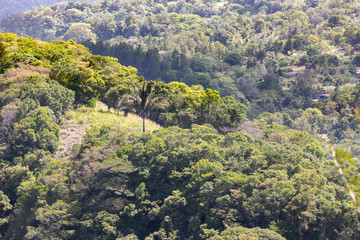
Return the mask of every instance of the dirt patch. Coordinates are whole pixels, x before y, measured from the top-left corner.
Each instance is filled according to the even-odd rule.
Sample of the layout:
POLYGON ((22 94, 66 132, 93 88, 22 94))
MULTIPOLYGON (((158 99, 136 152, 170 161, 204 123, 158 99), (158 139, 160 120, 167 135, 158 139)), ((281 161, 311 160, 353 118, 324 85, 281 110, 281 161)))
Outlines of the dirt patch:
POLYGON ((29 76, 37 74, 48 76, 50 75, 51 71, 50 69, 42 67, 36 66, 27 66, 23 64, 19 63, 17 67, 17 68, 9 70, 4 76, 7 79, 11 79, 16 83, 18 82, 22 82, 29 76))
POLYGON ((302 72, 306 70, 306 66, 293 66, 291 67, 293 72, 302 72))
POLYGON ((32 71, 36 72, 40 74, 49 76, 51 72, 52 71, 48 68, 43 67, 39 66, 28 66, 27 68, 32 71))
POLYGON ((37 39, 34 39, 34 40, 38 46, 43 45, 47 44, 46 43, 46 42, 41 41, 37 39))
POLYGON ((65 120, 60 126, 59 147, 56 153, 57 156, 61 157, 65 157, 70 156, 74 145, 76 144, 80 144, 84 135, 85 135, 87 126, 86 124, 81 124, 73 122, 74 121, 65 120))
POLYGON ((13 69, 7 72, 4 76, 7 79, 11 79, 16 83, 23 82, 27 77, 38 73, 27 69, 21 68, 15 68, 17 69, 13 69))

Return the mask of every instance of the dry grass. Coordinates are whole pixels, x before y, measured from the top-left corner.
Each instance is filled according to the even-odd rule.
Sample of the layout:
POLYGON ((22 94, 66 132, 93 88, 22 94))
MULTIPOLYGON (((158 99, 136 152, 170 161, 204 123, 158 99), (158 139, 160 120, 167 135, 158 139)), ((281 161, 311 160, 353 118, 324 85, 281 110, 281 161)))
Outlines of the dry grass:
POLYGON ((34 39, 34 40, 38 46, 42 45, 46 45, 47 43, 42 41, 38 39, 34 39))
POLYGON ((60 125, 59 142, 59 147, 57 152, 56 155, 64 157, 70 155, 72 149, 75 144, 80 144, 82 140, 82 137, 85 135, 87 126, 86 124, 81 124, 74 122, 70 120, 66 120, 60 125))
MULTIPOLYGON (((83 107, 74 111, 70 111, 66 113, 66 116, 63 122, 60 126, 60 145, 56 155, 63 157, 69 156, 74 145, 75 144, 81 143, 82 139, 86 132, 86 129, 90 127, 101 126, 105 124, 108 125, 108 124, 112 125, 116 128, 130 134, 134 133, 138 133, 142 131, 142 118, 134 114, 130 114, 126 117, 121 113, 109 109, 105 104, 98 102, 95 108, 96 109, 83 107)), ((150 120, 146 120, 146 126, 148 133, 161 128, 161 126, 150 120)))
POLYGON ((22 68, 15 68, 17 69, 12 69, 7 72, 4 76, 7 79, 11 79, 16 83, 22 82, 29 76, 33 75, 38 74, 37 72, 30 70, 22 68))
POLYGON ((51 70, 47 68, 35 66, 27 66, 19 64, 19 67, 10 70, 6 72, 7 73, 3 76, 7 79, 12 79, 15 83, 22 82, 28 77, 34 75, 40 74, 41 75, 49 76, 51 72, 51 70))
POLYGON ((306 66, 291 66, 292 71, 295 72, 302 72, 306 70, 306 66))
MULTIPOLYGON (((77 123, 86 124, 93 126, 100 126, 104 124, 112 124, 116 128, 124 131, 130 133, 136 133, 142 131, 142 120, 139 116, 134 114, 129 114, 126 118, 122 112, 116 112, 113 110, 108 108, 105 104, 98 102, 95 109, 87 108, 81 108, 76 111, 74 118, 77 123)), ((161 128, 161 126, 152 121, 147 119, 146 122, 146 127, 149 132, 156 130, 161 128)))
POLYGON ((51 73, 51 69, 39 66, 33 66, 29 65, 31 66, 27 66, 28 69, 32 71, 36 72, 40 74, 49 76, 51 73))

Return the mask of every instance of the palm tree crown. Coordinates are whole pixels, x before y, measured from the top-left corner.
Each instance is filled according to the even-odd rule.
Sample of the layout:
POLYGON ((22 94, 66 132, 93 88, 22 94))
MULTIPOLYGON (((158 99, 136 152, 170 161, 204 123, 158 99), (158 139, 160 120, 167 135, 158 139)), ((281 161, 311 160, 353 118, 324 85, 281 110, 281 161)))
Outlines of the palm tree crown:
POLYGON ((137 114, 143 118, 143 132, 145 132, 145 120, 151 110, 159 104, 165 102, 167 93, 166 91, 165 84, 159 80, 151 81, 146 81, 142 78, 139 84, 133 83, 132 85, 133 89, 128 93, 124 94, 119 102, 119 108, 130 108, 135 110, 137 114))

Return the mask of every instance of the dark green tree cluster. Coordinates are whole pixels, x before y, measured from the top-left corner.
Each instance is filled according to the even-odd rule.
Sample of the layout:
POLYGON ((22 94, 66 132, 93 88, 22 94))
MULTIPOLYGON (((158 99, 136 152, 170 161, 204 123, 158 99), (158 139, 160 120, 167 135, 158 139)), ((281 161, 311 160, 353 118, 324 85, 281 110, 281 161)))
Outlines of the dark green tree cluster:
POLYGON ((22 83, 16 83, 10 79, 4 79, 0 80, 2 88, 0 98, 1 113, 0 118, 1 143, 3 147, 0 154, 2 157, 17 156, 21 157, 30 152, 40 149, 54 153, 58 146, 59 128, 57 124, 66 111, 72 108, 74 100, 74 92, 49 79, 44 76, 34 75, 25 78, 22 83))
MULTIPOLYGON (((43 167, 38 180, 33 180, 18 168, 18 175, 27 180, 18 188, 24 198, 28 191, 39 191, 38 200, 33 201, 32 220, 25 223, 15 222, 26 227, 25 239, 43 236, 65 239, 85 239, 91 238, 114 239, 118 238, 133 239, 232 239, 237 238, 246 239, 250 237, 257 239, 313 239, 322 236, 336 239, 343 238, 358 239, 358 214, 349 204, 349 199, 345 189, 339 185, 335 167, 326 158, 328 153, 322 144, 308 133, 295 130, 273 123, 264 125, 260 131, 263 135, 263 139, 257 139, 244 132, 231 133, 224 135, 217 134, 215 129, 206 126, 194 125, 187 130, 174 127, 149 133, 128 135, 127 133, 107 125, 89 129, 85 136, 80 150, 71 161, 54 161, 43 167), (108 148, 117 141, 116 147, 108 148)), ((7 235, 15 230, 9 229, 7 235)))

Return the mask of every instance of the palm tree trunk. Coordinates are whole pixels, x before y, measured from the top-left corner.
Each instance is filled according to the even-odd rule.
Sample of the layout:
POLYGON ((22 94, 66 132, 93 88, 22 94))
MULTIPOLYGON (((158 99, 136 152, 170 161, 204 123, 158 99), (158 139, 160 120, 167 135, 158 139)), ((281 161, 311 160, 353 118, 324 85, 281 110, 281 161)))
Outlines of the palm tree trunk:
POLYGON ((144 113, 142 117, 143 119, 143 131, 145 134, 145 115, 144 113))

